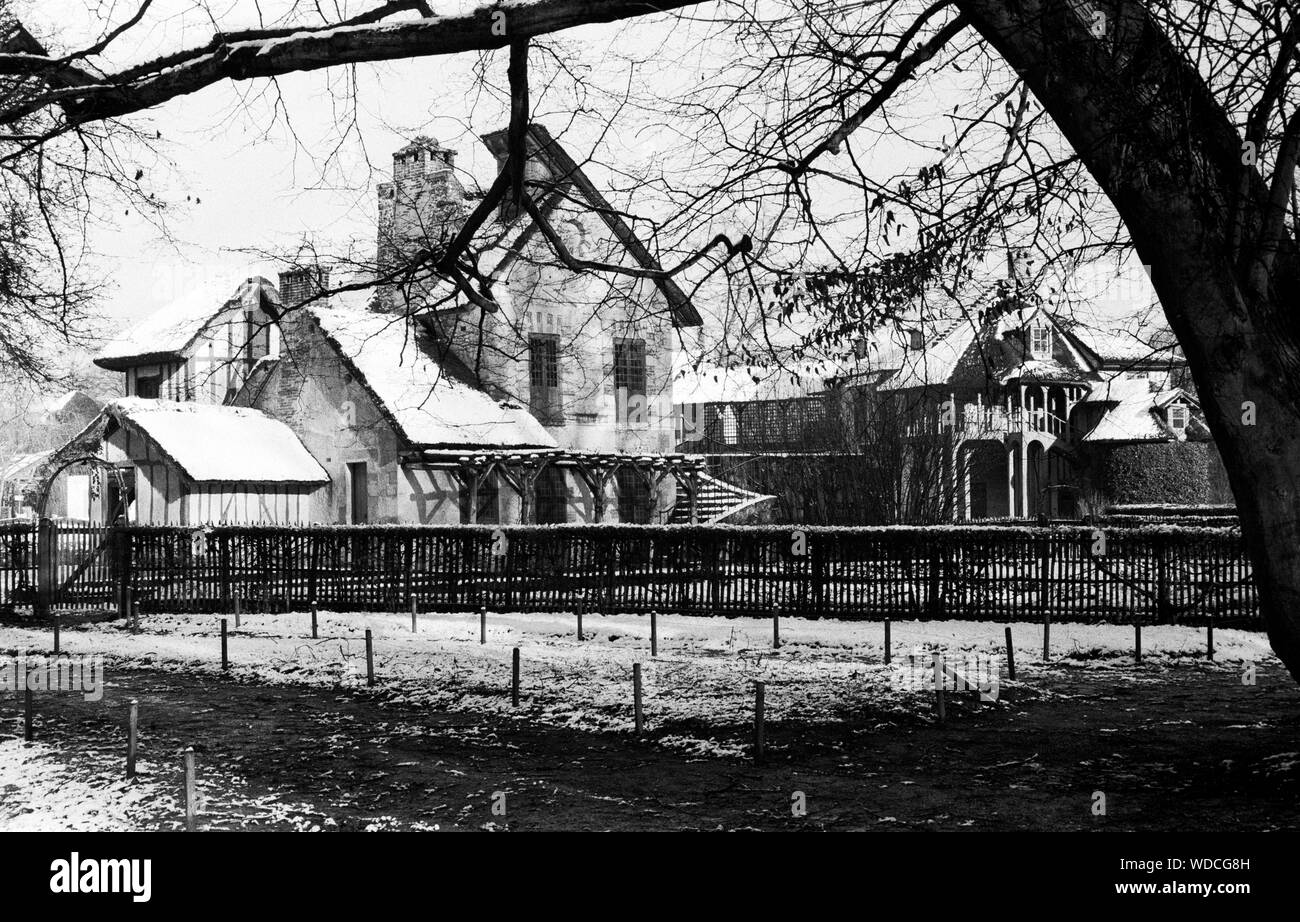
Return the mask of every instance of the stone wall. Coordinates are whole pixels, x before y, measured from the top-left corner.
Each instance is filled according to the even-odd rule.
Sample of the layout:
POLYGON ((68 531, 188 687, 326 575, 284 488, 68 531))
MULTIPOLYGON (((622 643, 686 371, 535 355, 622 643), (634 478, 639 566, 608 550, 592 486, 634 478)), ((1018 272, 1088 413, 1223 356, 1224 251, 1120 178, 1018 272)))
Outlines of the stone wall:
POLYGON ((379 523, 403 522, 397 434, 369 395, 326 340, 314 317, 306 311, 289 311, 281 324, 286 353, 269 377, 254 406, 288 425, 329 474, 330 484, 315 495, 312 521, 343 524, 349 521, 348 463, 365 462, 367 466, 370 522, 379 523))

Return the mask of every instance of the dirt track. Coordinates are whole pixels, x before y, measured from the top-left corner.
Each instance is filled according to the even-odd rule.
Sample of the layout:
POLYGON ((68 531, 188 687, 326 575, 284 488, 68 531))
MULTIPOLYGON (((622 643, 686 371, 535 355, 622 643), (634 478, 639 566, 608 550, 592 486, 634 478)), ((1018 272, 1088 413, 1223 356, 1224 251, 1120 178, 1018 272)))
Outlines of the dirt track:
MULTIPOLYGON (((945 725, 927 716, 801 727, 769 724, 770 755, 762 766, 744 759, 690 758, 626 736, 563 730, 517 720, 420 711, 361 692, 242 684, 227 679, 147 671, 113 672, 102 703, 67 694, 38 698, 38 733, 72 768, 121 764, 127 698, 140 699, 145 781, 174 792, 180 747, 194 745, 202 767, 208 824, 216 828, 480 828, 490 824, 511 829, 1137 829, 1294 829, 1300 826, 1300 689, 1277 667, 1261 671, 1256 686, 1242 686, 1236 669, 1187 663, 1164 669, 1058 667, 1041 674, 1035 691, 990 706, 951 701, 945 725), (806 794, 807 816, 791 815, 794 791, 806 794), (1093 792, 1106 792, 1107 815, 1092 815, 1093 792), (495 791, 506 791, 506 816, 490 811, 495 791)), ((161 797, 139 824, 173 829, 180 816, 170 799, 161 797)), ((22 809, 20 790, 0 794, 0 814, 22 809)), ((12 708, 2 728, 9 737, 21 732, 21 709, 12 708)), ((748 727, 728 728, 739 740, 748 727)))

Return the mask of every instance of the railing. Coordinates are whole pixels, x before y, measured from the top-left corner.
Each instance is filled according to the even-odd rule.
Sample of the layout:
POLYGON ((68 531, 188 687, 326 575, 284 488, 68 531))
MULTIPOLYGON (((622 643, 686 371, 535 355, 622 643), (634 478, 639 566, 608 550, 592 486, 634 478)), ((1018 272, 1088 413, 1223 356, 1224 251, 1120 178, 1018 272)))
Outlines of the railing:
POLYGON ((774 604, 790 615, 860 619, 945 617, 1040 621, 1046 613, 1063 620, 1258 624, 1256 594, 1238 530, 1218 528, 1171 528, 1005 527, 778 528, 774 527, 570 525, 566 526, 310 527, 130 528, 129 586, 146 611, 228 611, 238 598, 245 610, 302 610, 314 602, 336 610, 394 610, 415 603, 425 610, 567 611, 582 603, 605 612, 669 611, 697 615, 766 615, 774 604))
MULTIPOLYGON (((968 439, 1016 433, 1046 433, 1058 438, 1069 438, 1071 431, 1068 421, 1042 408, 1007 407, 994 404, 964 404, 961 408, 958 430, 959 437, 968 439)), ((908 434, 913 436, 938 434, 950 428, 952 414, 942 404, 935 414, 926 416, 922 422, 914 423, 908 427, 908 434)))

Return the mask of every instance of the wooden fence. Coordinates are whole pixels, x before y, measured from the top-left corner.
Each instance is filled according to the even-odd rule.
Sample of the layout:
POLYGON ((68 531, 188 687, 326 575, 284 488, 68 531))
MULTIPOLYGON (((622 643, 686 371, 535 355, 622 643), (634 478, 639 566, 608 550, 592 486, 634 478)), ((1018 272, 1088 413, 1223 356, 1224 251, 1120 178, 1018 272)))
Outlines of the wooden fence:
POLYGON ((589 610, 642 613, 654 610, 703 615, 767 615, 774 604, 790 615, 856 619, 941 618, 1041 620, 1047 611, 1060 620, 1258 624, 1256 594, 1238 530, 1228 528, 954 527, 833 528, 563 525, 538 527, 445 526, 125 528, 122 574, 145 611, 229 611, 238 599, 244 610, 302 610, 313 602, 333 610, 393 610, 416 602, 423 611, 466 610, 565 611, 582 602, 589 610))
POLYGON ((0 609, 28 603, 34 598, 37 579, 37 531, 35 522, 31 520, 0 521, 0 609))

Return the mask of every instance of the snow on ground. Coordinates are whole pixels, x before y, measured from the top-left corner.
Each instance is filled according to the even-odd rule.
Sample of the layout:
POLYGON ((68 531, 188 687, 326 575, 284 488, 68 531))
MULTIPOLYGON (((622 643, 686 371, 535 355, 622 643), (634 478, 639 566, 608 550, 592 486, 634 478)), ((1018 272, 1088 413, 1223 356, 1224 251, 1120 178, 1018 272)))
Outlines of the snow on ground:
MULTIPOLYGON (((658 744, 698 755, 737 755, 745 750, 744 728, 752 719, 754 681, 764 681, 768 720, 815 723, 931 710, 933 686, 925 683, 934 650, 959 665, 974 654, 998 675, 1001 689, 1010 687, 1003 657, 1004 623, 967 621, 893 622, 893 666, 884 666, 882 623, 782 618, 780 650, 772 650, 772 624, 769 620, 659 616, 657 658, 650 655, 650 618, 636 615, 585 616, 585 641, 578 642, 573 614, 489 613, 487 643, 480 645, 477 613, 421 614, 417 633, 412 634, 409 614, 319 613, 319 640, 311 640, 309 613, 244 615, 239 629, 229 615, 231 677, 258 682, 365 688, 365 629, 372 630, 377 692, 392 700, 445 709, 512 715, 587 731, 627 731, 633 729, 632 664, 642 663, 644 707, 648 733, 658 744), (521 650, 521 704, 513 708, 510 698, 511 651, 521 650)), ((1205 660, 1204 629, 1154 625, 1143 629, 1144 666, 1132 666, 1132 626, 1055 623, 1051 627, 1052 665, 1041 664, 1042 625, 1013 625, 1018 680, 1041 694, 1069 694, 1069 669, 1107 670, 1117 682, 1159 681, 1160 670, 1205 660)), ((120 621, 63 630, 64 653, 104 655, 108 673, 135 668, 221 672, 219 615, 143 615, 138 635, 125 630, 120 621)), ((1267 662, 1273 658, 1264 634, 1223 628, 1214 634, 1217 663, 1267 662)), ((0 630, 0 653, 50 650, 49 632, 7 626, 0 630)))
MULTIPOLYGON (((133 831, 181 828, 183 811, 177 767, 182 757, 178 751, 158 752, 156 759, 140 757, 134 779, 125 778, 122 739, 97 739, 65 752, 38 740, 31 742, 13 738, 0 740, 0 831, 133 831)), ((253 793, 238 766, 203 765, 197 776, 196 787, 200 829, 217 826, 243 828, 289 824, 300 831, 318 831, 333 822, 311 805, 288 801, 275 794, 253 793)))
MULTIPOLYGON (((1071 675, 1103 673, 1117 683, 1160 682, 1168 670, 1204 668, 1205 631, 1186 627, 1145 627, 1143 633, 1144 665, 1133 665, 1131 626, 1052 624, 1052 665, 1041 663, 1042 625, 1013 625, 1019 683, 1009 683, 1003 656, 1004 624, 992 622, 893 622, 893 666, 884 666, 882 623, 782 618, 780 650, 773 650, 771 621, 662 615, 658 623, 659 656, 651 657, 649 617, 586 615, 583 642, 577 641, 574 614, 489 614, 487 644, 480 644, 477 613, 423 614, 413 635, 408 614, 320 613, 318 640, 311 640, 309 613, 244 615, 239 629, 228 616, 232 679, 251 682, 365 689, 365 629, 373 631, 376 691, 382 698, 436 708, 512 717, 589 731, 632 731, 632 664, 642 663, 646 730, 651 741, 697 759, 746 753, 755 681, 765 681, 768 720, 812 723, 850 719, 877 721, 933 711, 929 666, 935 650, 960 666, 976 654, 999 675, 999 692, 1021 685, 1038 697, 1071 695, 1071 675), (511 651, 521 651, 522 699, 518 709, 510 704, 511 651)), ((180 811, 175 769, 180 752, 158 752, 140 763, 140 776, 129 782, 122 777, 121 720, 106 720, 102 738, 81 740, 73 751, 55 751, 44 743, 0 738, 0 830, 177 828, 180 811)), ((166 614, 142 617, 139 634, 114 621, 63 628, 63 653, 103 655, 108 682, 129 682, 129 670, 141 668, 220 674, 220 616, 166 614)), ((221 804, 203 822, 238 828, 287 824, 309 831, 333 822, 315 806, 264 793, 254 794, 236 763, 228 768, 207 765, 200 779, 200 798, 210 791, 221 804)), ((1274 661, 1263 633, 1221 629, 1215 633, 1216 661, 1225 669, 1274 661)), ((50 633, 8 625, 0 629, 0 656, 49 653, 50 633)))
POLYGON ((83 764, 74 768, 49 747, 39 742, 25 743, 16 739, 0 741, 0 829, 7 831, 91 831, 108 828, 126 831, 140 828, 131 816, 136 809, 154 800, 154 793, 141 786, 134 786, 122 779, 120 769, 117 780, 93 771, 88 778, 83 764))

